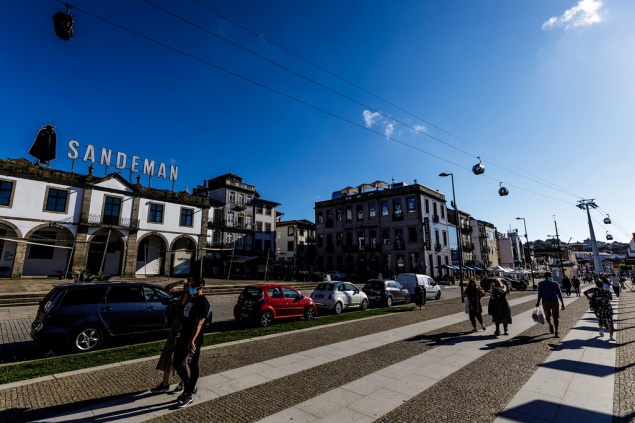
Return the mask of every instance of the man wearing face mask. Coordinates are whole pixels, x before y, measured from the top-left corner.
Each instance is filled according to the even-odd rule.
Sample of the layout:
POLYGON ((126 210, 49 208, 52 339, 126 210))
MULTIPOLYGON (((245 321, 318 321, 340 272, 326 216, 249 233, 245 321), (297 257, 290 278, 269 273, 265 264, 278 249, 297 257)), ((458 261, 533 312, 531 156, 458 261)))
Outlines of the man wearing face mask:
POLYGON ((561 310, 565 309, 564 303, 559 284, 553 280, 551 272, 545 272, 545 280, 538 284, 538 297, 536 305, 538 308, 542 299, 545 319, 549 325, 549 329, 550 333, 554 333, 554 325, 555 327, 555 337, 559 339, 558 327, 559 329, 559 316, 558 299, 561 303, 561 310), (552 326, 551 319, 553 316, 553 324, 552 326))
POLYGON ((193 400, 192 396, 196 391, 196 386, 199 376, 199 366, 200 348, 202 347, 204 339, 204 324, 210 309, 209 302, 203 293, 203 288, 205 285, 205 280, 201 278, 194 278, 188 285, 189 292, 190 296, 188 302, 183 309, 181 318, 182 324, 177 340, 173 360, 173 365, 183 383, 184 387, 183 394, 177 398, 177 408, 183 408, 190 404, 193 400), (184 365, 187 360, 188 366, 184 365), (189 375, 187 367, 189 367, 189 375))

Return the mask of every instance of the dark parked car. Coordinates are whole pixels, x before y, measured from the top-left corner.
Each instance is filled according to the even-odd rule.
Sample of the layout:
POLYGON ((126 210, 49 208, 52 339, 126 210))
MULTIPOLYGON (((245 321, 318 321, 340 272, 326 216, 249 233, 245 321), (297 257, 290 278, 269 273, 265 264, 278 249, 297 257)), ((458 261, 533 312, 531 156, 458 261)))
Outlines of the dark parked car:
POLYGON ((505 280, 513 289, 518 290, 522 290, 522 291, 526 290, 528 286, 528 282, 527 282, 523 280, 519 280, 511 278, 506 278, 505 276, 505 280))
POLYGON ((374 279, 368 281, 364 286, 362 290, 367 296, 371 303, 381 304, 389 307, 396 302, 401 302, 408 304, 411 298, 407 289, 400 283, 394 280, 386 280, 374 279))
POLYGON ((46 347, 55 348, 69 348, 77 352, 85 352, 97 349, 106 339, 111 338, 163 332, 169 329, 164 322, 165 309, 175 300, 162 286, 140 282, 99 282, 97 283, 78 283, 59 285, 53 288, 40 303, 36 317, 31 326, 31 338, 46 347))
POLYGON ((234 308, 234 316, 237 321, 243 320, 248 320, 257 321, 263 327, 269 326, 273 323, 274 319, 285 318, 294 318, 303 317, 307 320, 313 320, 317 314, 317 308, 312 299, 308 297, 292 287, 280 284, 258 284, 245 287, 238 299, 237 303, 234 308))
POLYGON ((508 292, 510 291, 512 287, 511 280, 507 278, 499 276, 490 276, 482 279, 480 283, 481 289, 485 292, 489 292, 491 283, 495 280, 500 280, 507 288, 508 292))

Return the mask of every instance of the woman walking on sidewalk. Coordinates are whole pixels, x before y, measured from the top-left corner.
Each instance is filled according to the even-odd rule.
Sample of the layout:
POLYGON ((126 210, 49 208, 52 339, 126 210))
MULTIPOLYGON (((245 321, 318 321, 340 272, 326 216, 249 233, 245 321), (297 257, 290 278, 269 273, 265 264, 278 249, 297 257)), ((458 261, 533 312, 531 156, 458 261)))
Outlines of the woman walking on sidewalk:
MULTIPOLYGON (((151 392, 167 392, 169 388, 170 375, 173 369, 172 365, 173 355, 177 337, 181 326, 181 316, 183 308, 189 299, 188 284, 192 279, 191 277, 186 280, 177 281, 165 286, 172 295, 176 295, 178 286, 181 285, 182 292, 174 304, 166 309, 164 318, 166 326, 171 327, 164 347, 157 363, 156 369, 163 371, 163 380, 159 385, 151 389, 151 392)), ((181 381, 172 392, 178 392, 183 390, 183 384, 181 381)))
POLYGON ((468 297, 469 305, 469 318, 473 328, 472 332, 477 332, 476 321, 478 320, 482 329, 483 330, 487 330, 485 326, 482 319, 482 312, 481 299, 484 295, 484 294, 480 287, 478 287, 473 279, 470 279, 466 288, 463 295, 463 300, 468 297))
POLYGON ((500 325, 502 322, 504 331, 503 335, 508 335, 508 324, 512 323, 511 311, 506 297, 507 293, 507 289, 500 279, 497 278, 491 285, 491 295, 488 307, 488 314, 490 314, 496 326, 495 336, 500 335, 500 325))
POLYGON ((608 328, 610 335, 609 341, 614 341, 613 310, 610 302, 612 299, 612 295, 610 291, 603 288, 603 282, 598 280, 595 287, 589 289, 584 292, 584 295, 589 299, 591 308, 594 312, 598 320, 599 330, 599 336, 604 337, 604 328, 608 328))
POLYGON ((572 285, 575 293, 577 297, 580 297, 580 285, 581 283, 579 278, 577 277, 579 276, 574 276, 572 281, 572 285))

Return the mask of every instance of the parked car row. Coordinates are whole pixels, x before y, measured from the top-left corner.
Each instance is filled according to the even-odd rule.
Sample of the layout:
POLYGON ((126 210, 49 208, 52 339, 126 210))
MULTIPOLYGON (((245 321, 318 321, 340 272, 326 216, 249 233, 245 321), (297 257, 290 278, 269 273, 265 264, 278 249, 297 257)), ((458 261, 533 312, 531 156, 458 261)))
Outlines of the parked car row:
POLYGON ((528 286, 528 282, 500 276, 490 276, 482 279, 480 283, 481 289, 485 292, 489 292, 492 282, 499 280, 506 286, 508 291, 512 289, 525 291, 528 286))
MULTIPOLYGON (((143 282, 88 282, 57 285, 41 301, 35 318, 31 326, 31 338, 46 347, 68 349, 78 352, 87 352, 97 349, 107 339, 166 333, 169 329, 164 322, 165 310, 177 300, 161 286, 143 282)), ((401 302, 407 304, 414 298, 415 288, 419 284, 425 291, 426 297, 440 299, 442 291, 433 279, 425 275, 402 274, 395 280, 372 279, 366 282, 362 289, 348 281, 325 281, 318 284, 310 297, 288 285, 271 283, 246 286, 240 294, 233 312, 236 321, 246 320, 253 321, 264 327, 271 325, 276 319, 297 318, 302 317, 311 321, 318 315, 318 308, 340 314, 343 310, 353 308, 365 310, 372 304, 388 306, 401 302)), ((212 322, 210 312, 206 328, 212 322)))

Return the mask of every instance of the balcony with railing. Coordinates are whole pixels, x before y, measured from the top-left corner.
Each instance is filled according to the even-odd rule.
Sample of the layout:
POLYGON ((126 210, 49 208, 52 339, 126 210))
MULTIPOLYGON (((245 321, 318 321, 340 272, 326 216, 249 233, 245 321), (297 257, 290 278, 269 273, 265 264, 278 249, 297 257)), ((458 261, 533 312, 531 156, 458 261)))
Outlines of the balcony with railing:
POLYGON ((106 216, 91 214, 84 213, 81 215, 80 222, 83 224, 97 226, 114 226, 127 228, 131 228, 135 229, 139 227, 139 219, 124 218, 119 216, 106 216))
POLYGON ((439 215, 437 214, 436 214, 432 216, 432 219, 433 223, 439 223, 440 219, 439 215))
POLYGON ((434 246, 434 250, 437 254, 438 253, 442 251, 442 245, 439 243, 435 243, 434 246))

